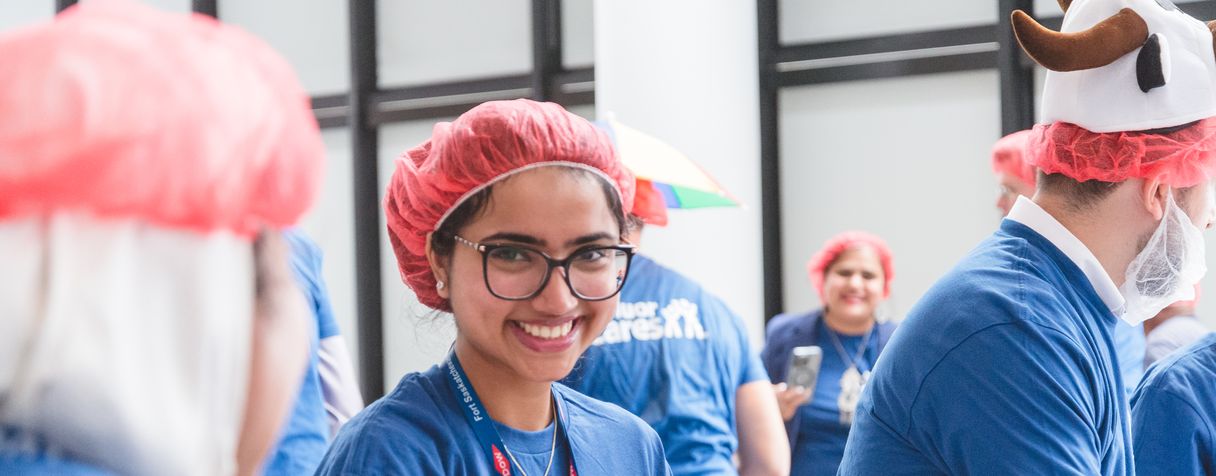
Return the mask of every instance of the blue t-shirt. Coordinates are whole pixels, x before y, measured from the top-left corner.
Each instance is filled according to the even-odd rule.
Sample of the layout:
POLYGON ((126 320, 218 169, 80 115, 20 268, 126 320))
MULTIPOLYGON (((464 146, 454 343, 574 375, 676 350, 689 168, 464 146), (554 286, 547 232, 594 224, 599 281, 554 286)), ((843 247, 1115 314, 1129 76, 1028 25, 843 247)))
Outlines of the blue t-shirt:
POLYGON ((1121 320, 1116 320, 1113 331, 1113 339, 1117 355, 1117 359, 1124 384, 1127 397, 1130 398, 1144 373, 1144 363, 1147 346, 1146 338, 1143 328, 1143 324, 1131 325, 1121 320))
POLYGON ((768 343, 762 353, 763 361, 774 383, 785 382, 791 353, 796 346, 818 346, 822 351, 821 365, 811 400, 799 407, 794 417, 786 424, 791 443, 791 474, 804 475, 835 475, 841 460, 850 428, 849 424, 843 421, 838 402, 841 388, 840 380, 848 366, 845 359, 854 359, 860 372, 872 371, 886 340, 896 328, 894 323, 876 323, 871 336, 835 334, 848 356, 842 356, 833 341, 831 331, 824 323, 822 309, 810 313, 784 314, 775 317, 768 324, 768 343), (865 350, 860 349, 864 341, 865 350))
POLYGON ((264 474, 269 476, 310 474, 317 468, 328 445, 329 431, 328 415, 325 409, 318 368, 319 341, 338 334, 338 328, 321 273, 321 252, 317 245, 295 228, 284 233, 284 237, 290 246, 290 264, 298 284, 303 292, 315 318, 316 332, 310 335, 310 349, 308 363, 297 399, 276 448, 267 459, 264 474))
POLYGON ((1174 353, 1150 367, 1132 399, 1132 432, 1134 439, 1136 473, 1140 475, 1216 475, 1216 374, 1216 334, 1209 334, 1191 345, 1174 353))
MULTIPOLYGON (((426 371, 406 375, 392 392, 375 402, 344 425, 325 456, 317 475, 492 475, 491 464, 439 366, 434 366, 426 371)), ((556 383, 552 386, 560 417, 560 428, 567 440, 579 476, 616 475, 669 475, 670 471, 663 457, 663 446, 655 432, 639 419, 616 406, 595 400, 556 383)), ((553 474, 565 476, 568 470, 557 467, 556 461, 553 474)), ((503 435, 508 446, 520 435, 503 435)), ((528 463, 529 474, 543 474, 543 462, 538 473, 531 472, 534 463, 528 463)), ((536 443, 523 443, 533 449, 536 443)))
POLYGON ((515 429, 508 426, 495 423, 494 425, 500 436, 513 462, 519 464, 528 475, 542 475, 546 473, 546 468, 550 468, 549 475, 565 476, 569 475, 569 449, 568 440, 559 432, 555 435, 555 425, 551 424, 546 428, 540 431, 533 432, 515 429))
POLYGON ((841 475, 904 474, 1008 474, 1134 475, 1128 404, 1116 361, 1112 330, 1116 318, 1095 292, 1085 274, 1050 241, 1023 225, 1007 218, 999 229, 928 291, 892 338, 862 396, 841 466, 841 475))
POLYGON ((641 255, 635 255, 613 320, 588 350, 563 383, 593 398, 615 404, 640 417, 655 429, 663 441, 667 459, 675 474, 737 474, 731 459, 738 444, 735 429, 736 390, 743 384, 768 379, 756 353, 752 351, 742 321, 719 299, 688 278, 641 255))

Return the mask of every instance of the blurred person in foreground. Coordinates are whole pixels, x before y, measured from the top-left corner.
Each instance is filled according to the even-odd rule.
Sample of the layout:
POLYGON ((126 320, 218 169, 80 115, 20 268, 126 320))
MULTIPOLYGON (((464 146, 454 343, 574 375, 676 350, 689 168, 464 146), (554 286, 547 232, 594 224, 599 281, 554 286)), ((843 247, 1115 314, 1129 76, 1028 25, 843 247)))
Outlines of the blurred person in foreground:
POLYGON ((1035 126, 1028 146, 1029 162, 1040 171, 1034 199, 1020 198, 998 229, 928 291, 896 332, 862 397, 841 468, 841 475, 904 474, 1026 474, 1135 475, 1128 406, 1112 333, 1118 318, 1137 325, 1173 302, 1193 298, 1193 287, 1205 273, 1203 231, 1214 219, 1212 180, 1216 172, 1216 62, 1210 28, 1161 0, 1078 0, 1059 2, 1066 11, 1060 33, 1044 28, 1023 11, 1013 12, 1014 33, 1031 58, 1049 69, 1043 92, 1042 123, 1035 126))
MULTIPOLYGON (((692 280, 640 253, 635 255, 613 319, 562 382, 591 397, 617 405, 642 418, 659 433, 673 474, 733 474, 752 475, 789 474, 788 449, 773 392, 756 351, 752 351, 743 321, 718 298, 692 280), (738 455, 738 470, 731 458, 738 455)), ((638 180, 632 215, 634 228, 629 235, 630 244, 640 246, 644 226, 667 226, 667 208, 660 193, 650 181, 638 180)))
POLYGON ((1001 210, 1001 217, 1008 215, 1018 197, 1033 197, 1036 185, 1036 170, 1026 161, 1024 149, 1033 131, 1023 130, 1004 136, 993 145, 991 153, 991 166, 998 183, 998 197, 996 203, 996 207, 1001 210))
POLYGON ((792 475, 833 475, 837 473, 860 396, 897 324, 878 320, 878 307, 889 295, 894 274, 892 253, 884 240, 874 235, 857 230, 838 234, 829 239, 807 264, 808 276, 824 307, 807 312, 780 314, 768 323, 767 340, 761 357, 775 387, 792 450, 792 475), (790 359, 795 347, 816 346, 821 350, 821 363, 813 389, 787 385, 790 359))
POLYGON ((309 206, 319 185, 323 148, 307 97, 285 61, 254 36, 200 15, 167 14, 133 2, 96 2, 72 6, 49 22, 0 35, 0 191, 0 392, 0 474, 228 475, 257 473, 287 414, 305 363, 307 310, 287 263, 288 247, 276 230, 293 224, 309 206))
MULTIPOLYGON (((1036 187, 1036 169, 1028 161, 1026 148, 1033 134, 1033 130, 1024 130, 1007 135, 996 142, 992 149, 992 168, 999 185, 999 193, 996 205, 1002 212, 1002 217, 1007 216, 1019 197, 1033 198, 1036 187)), ((1129 398, 1139 382, 1146 364, 1146 329, 1149 323, 1132 325, 1121 320, 1114 325, 1113 336, 1119 368, 1123 379, 1126 394, 1129 398)))

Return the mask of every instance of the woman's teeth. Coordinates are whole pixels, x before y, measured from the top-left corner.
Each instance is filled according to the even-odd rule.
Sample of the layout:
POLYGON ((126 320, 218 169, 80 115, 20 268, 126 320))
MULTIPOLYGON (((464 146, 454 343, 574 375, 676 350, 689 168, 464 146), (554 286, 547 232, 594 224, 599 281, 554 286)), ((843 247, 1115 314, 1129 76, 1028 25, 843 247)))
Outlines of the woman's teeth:
POLYGON ((557 326, 547 326, 531 324, 523 322, 516 322, 528 335, 543 339, 554 339, 564 337, 570 333, 573 327, 573 321, 557 326))

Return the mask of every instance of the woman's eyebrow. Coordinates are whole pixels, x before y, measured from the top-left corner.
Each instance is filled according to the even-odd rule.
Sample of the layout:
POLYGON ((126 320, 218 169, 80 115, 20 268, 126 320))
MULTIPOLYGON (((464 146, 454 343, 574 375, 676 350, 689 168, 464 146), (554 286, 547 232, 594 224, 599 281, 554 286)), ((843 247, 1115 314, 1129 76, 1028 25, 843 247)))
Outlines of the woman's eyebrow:
MULTIPOLYGON (((513 232, 498 232, 482 238, 480 241, 508 241, 542 247, 546 245, 546 241, 537 237, 523 233, 513 232)), ((574 247, 603 240, 615 240, 616 236, 610 233, 604 232, 598 232, 577 237, 566 242, 566 246, 570 247, 574 247)))
POLYGON ((498 232, 482 238, 480 241, 510 241, 525 244, 540 246, 546 245, 545 244, 544 240, 538 238, 527 234, 512 232, 498 232))
POLYGON ((574 239, 567 241, 566 245, 571 247, 578 246, 602 240, 615 240, 618 238, 614 235, 606 232, 598 232, 600 233, 595 233, 584 235, 574 239))

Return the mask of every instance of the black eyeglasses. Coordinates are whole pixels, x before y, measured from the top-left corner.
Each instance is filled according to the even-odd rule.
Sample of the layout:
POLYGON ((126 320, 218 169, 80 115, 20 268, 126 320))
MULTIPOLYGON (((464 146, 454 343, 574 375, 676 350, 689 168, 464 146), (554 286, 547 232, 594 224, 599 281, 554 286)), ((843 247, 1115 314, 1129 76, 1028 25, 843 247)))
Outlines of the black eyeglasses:
POLYGON ((517 245, 495 244, 480 244, 453 234, 456 241, 481 253, 483 257, 483 277, 488 290, 493 296, 506 300, 528 300, 538 295, 547 285, 554 268, 562 268, 565 282, 573 295, 584 301, 600 301, 612 298, 618 293, 625 283, 635 247, 629 245, 591 246, 578 249, 565 258, 557 260, 540 251, 517 245))

